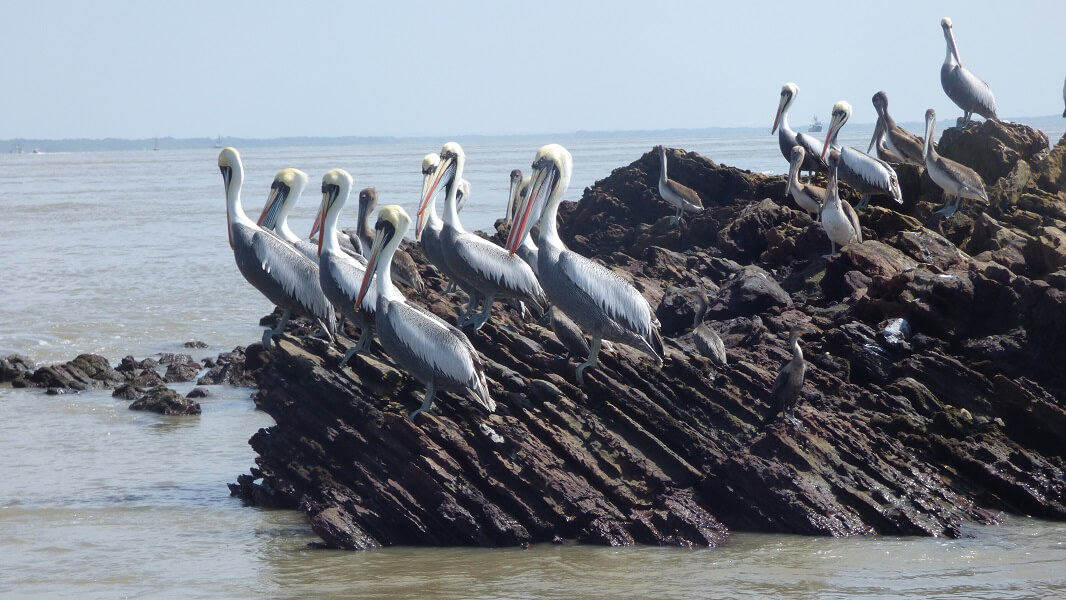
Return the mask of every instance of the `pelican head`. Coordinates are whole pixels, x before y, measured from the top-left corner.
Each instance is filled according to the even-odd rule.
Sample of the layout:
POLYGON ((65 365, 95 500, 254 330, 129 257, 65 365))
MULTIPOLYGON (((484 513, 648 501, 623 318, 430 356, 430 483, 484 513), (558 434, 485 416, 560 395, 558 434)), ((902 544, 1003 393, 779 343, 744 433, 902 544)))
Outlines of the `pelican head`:
POLYGON ((309 176, 304 172, 294 168, 286 168, 277 172, 275 177, 266 203, 258 221, 259 225, 265 229, 269 230, 284 222, 293 204, 289 199, 298 199, 309 180, 309 176))
POLYGON ((926 126, 925 137, 923 147, 923 159, 927 156, 932 146, 936 120, 936 114, 934 109, 931 108, 926 111, 925 116, 926 126))
POLYGON ((793 180, 796 179, 796 175, 799 171, 805 158, 805 151, 803 147, 799 145, 794 145, 790 154, 790 166, 789 175, 786 188, 786 196, 791 194, 793 180))
POLYGON ((847 101, 839 101, 833 106, 831 119, 822 152, 823 159, 830 145, 843 125, 847 122, 852 113, 852 107, 847 101))
POLYGON ((784 84, 781 90, 778 110, 777 111, 771 133, 775 132, 780 122, 798 93, 799 89, 795 83, 789 82, 784 84))
POLYGON ((457 187, 456 194, 456 208, 457 212, 462 210, 465 205, 466 201, 470 196, 471 187, 469 181, 465 179, 461 179, 457 187))
POLYGON ((322 197, 320 208, 311 232, 312 237, 321 227, 322 231, 319 237, 318 248, 319 256, 321 254, 327 231, 324 225, 330 219, 335 220, 337 215, 347 200, 353 183, 353 178, 344 169, 333 169, 324 174, 321 187, 322 197))
MULTIPOLYGON (((432 199, 432 195, 427 196, 434 175, 440 163, 440 156, 436 153, 429 153, 424 156, 421 169, 423 177, 423 181, 422 192, 420 198, 420 205, 426 202, 426 198, 432 199)), ((427 210, 420 209, 416 215, 416 224, 415 235, 416 241, 420 239, 421 235, 426 223, 427 210)))
POLYGON ((883 115, 886 110, 887 110, 888 102, 887 96, 884 91, 879 91, 872 96, 872 103, 879 116, 883 115))
POLYGON ((941 20, 941 25, 947 45, 947 50, 957 63, 961 65, 961 60, 953 35, 953 25, 952 20, 948 17, 943 17, 941 20))
POLYGON ((225 147, 220 152, 218 159, 218 165, 222 174, 225 188, 228 192, 235 171, 239 172, 243 169, 239 153, 235 148, 229 147, 225 147))
POLYGON ((510 174, 509 179, 509 193, 505 219, 505 223, 508 227, 512 224, 514 213, 517 207, 517 202, 519 191, 523 178, 521 169, 513 169, 510 174))
POLYGON ((360 307, 374 275, 380 270, 382 276, 388 278, 388 269, 380 269, 381 264, 391 262, 392 256, 409 227, 411 219, 405 211, 399 205, 387 205, 380 210, 375 229, 376 233, 373 245, 371 249, 365 273, 355 304, 356 310, 360 307))
MULTIPOLYGON (((511 228, 505 248, 513 254, 526 233, 533 223, 531 217, 535 212, 535 208, 540 207, 542 215, 546 213, 548 206, 557 204, 569 184, 572 168, 572 155, 560 144, 548 144, 539 148, 532 164, 532 172, 529 188, 521 203, 516 219, 516 224, 511 228)), ((544 229, 540 235, 544 235, 544 229)))
POLYGON ((430 200, 442 183, 447 187, 453 182, 457 173, 461 171, 465 161, 465 154, 459 144, 455 142, 448 142, 442 147, 439 164, 433 171, 428 187, 424 184, 424 191, 416 216, 418 220, 416 224, 416 237, 420 237, 421 231, 417 226, 425 222, 424 214, 427 209, 430 200))
POLYGON ((376 188, 372 187, 362 189, 359 193, 359 209, 360 215, 367 215, 373 211, 377 203, 377 193, 376 188))

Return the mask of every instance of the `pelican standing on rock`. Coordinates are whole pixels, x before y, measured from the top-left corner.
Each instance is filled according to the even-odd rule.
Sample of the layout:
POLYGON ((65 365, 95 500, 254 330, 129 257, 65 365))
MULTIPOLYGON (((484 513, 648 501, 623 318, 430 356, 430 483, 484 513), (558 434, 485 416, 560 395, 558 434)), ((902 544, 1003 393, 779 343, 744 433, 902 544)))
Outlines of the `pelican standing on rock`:
POLYGON ((324 175, 322 181, 322 199, 316 223, 321 225, 318 248, 320 269, 320 281, 323 291, 336 309, 360 328, 360 337, 348 350, 338 365, 343 367, 353 355, 368 350, 371 342, 371 326, 376 309, 376 289, 369 289, 362 304, 357 309, 356 302, 362 281, 366 273, 366 265, 358 261, 343 250, 337 237, 337 225, 340 213, 349 196, 353 181, 351 176, 343 169, 334 169, 324 175))
POLYGON ((772 405, 776 411, 770 413, 768 420, 780 414, 784 414, 787 420, 800 430, 804 429, 802 423, 796 418, 794 413, 805 379, 806 365, 802 350, 799 343, 800 336, 809 330, 804 326, 800 325, 790 330, 789 345, 792 351, 792 358, 782 366, 775 380, 771 391, 772 405))
POLYGON ((987 204, 989 200, 982 178, 972 169, 953 160, 941 156, 937 153, 932 141, 935 134, 936 115, 934 109, 927 109, 926 114, 926 137, 923 151, 927 173, 934 182, 943 189, 949 199, 943 207, 933 212, 950 218, 958 209, 962 197, 982 201, 987 204))
POLYGON ((804 161, 806 153, 801 145, 795 145, 792 150, 790 161, 790 167, 786 189, 786 195, 791 195, 798 206, 811 215, 813 219, 818 220, 824 203, 826 190, 821 187, 808 183, 802 183, 799 179, 799 172, 804 161))
POLYGON ((861 201, 855 208, 865 208, 873 194, 888 195, 902 205, 902 196, 895 170, 886 162, 851 147, 841 147, 836 140, 840 130, 852 114, 852 106, 845 101, 839 101, 834 105, 827 138, 821 152, 823 158, 831 146, 839 151, 838 179, 848 184, 861 194, 861 201))
MULTIPOLYGON (((454 278, 445 261, 442 248, 441 235, 443 222, 435 210, 436 190, 425 200, 432 184, 440 161, 440 156, 436 153, 429 153, 423 159, 422 164, 423 186, 419 201, 424 204, 417 213, 416 218, 415 239, 420 245, 428 260, 448 279, 449 283, 446 293, 454 290, 455 284, 454 278)), ((469 192, 469 184, 464 178, 460 183, 457 193, 457 211, 461 209, 462 203, 469 192)))
POLYGON ((491 242, 464 230, 458 216, 456 206, 456 194, 465 164, 465 155, 459 143, 449 142, 443 146, 435 177, 421 204, 420 213, 427 209, 427 204, 439 185, 444 184, 446 192, 441 240, 444 259, 460 287, 471 296, 467 319, 459 321, 461 326, 468 324, 479 330, 490 318, 494 300, 498 296, 510 298, 525 305, 536 307, 541 315, 546 309, 547 300, 535 274, 521 258, 491 242), (470 311, 476 307, 475 298, 484 304, 481 312, 471 316, 470 311))
POLYGON ((812 174, 816 171, 824 171, 826 167, 819 151, 821 144, 818 140, 802 132, 796 132, 788 125, 787 112, 798 94, 799 89, 796 84, 790 82, 783 85, 781 91, 779 104, 771 134, 780 126, 779 137, 779 144, 782 154, 786 160, 791 160, 791 153, 794 146, 799 145, 804 148, 805 152, 804 162, 801 170, 812 174))
POLYGON ((921 167, 924 166, 923 143, 921 139, 898 126, 888 111, 888 102, 887 95, 882 91, 878 91, 872 98, 872 102, 878 115, 878 125, 882 130, 887 148, 904 162, 921 167))
POLYGON ((850 243, 862 243, 862 237, 861 226, 857 214, 848 202, 840 198, 838 187, 838 173, 840 154, 834 149, 830 154, 828 165, 829 172, 825 200, 821 215, 821 221, 824 229, 831 242, 831 252, 827 257, 837 255, 837 245, 844 246, 850 243))
POLYGON ((891 151, 885 144, 885 134, 882 123, 879 119, 876 123, 868 151, 873 150, 875 151, 874 157, 889 163, 899 164, 905 162, 902 158, 891 151))
POLYGON ((582 373, 585 369, 598 365, 598 355, 601 343, 605 339, 626 344, 647 354, 660 366, 665 355, 659 326, 646 299, 627 281, 609 269, 567 249, 559 237, 556 223, 559 204, 570 182, 573 158, 566 149, 556 144, 541 146, 534 158, 530 188, 522 203, 515 226, 511 228, 507 242, 508 251, 513 253, 521 239, 532 225, 535 206, 543 206, 539 220, 538 258, 542 284, 555 310, 561 310, 592 337, 589 359, 577 367, 576 378, 579 385, 583 383, 582 373))
POLYGON ((334 311, 323 294, 319 280, 318 265, 273 233, 263 230, 244 213, 240 197, 244 174, 239 154, 233 147, 226 147, 219 153, 218 164, 223 178, 227 201, 227 218, 230 242, 238 268, 244 277, 269 300, 282 309, 282 315, 276 326, 265 331, 262 338, 263 347, 269 348, 273 337, 282 332, 293 312, 318 320, 332 343, 336 322, 334 311))
POLYGON ((370 287, 376 283, 377 296, 375 322, 378 338, 388 355, 399 365, 426 386, 423 404, 408 416, 412 421, 418 413, 429 410, 437 390, 472 391, 477 402, 490 412, 494 411, 495 403, 490 396, 481 358, 463 332, 431 313, 407 303, 404 297, 392 284, 390 270, 388 266, 410 224, 410 218, 403 209, 395 205, 387 205, 380 211, 368 265, 355 304, 360 307, 370 287))
POLYGON ((292 168, 287 168, 279 171, 276 175, 271 187, 271 191, 258 221, 259 226, 268 231, 272 230, 314 262, 318 260, 316 245, 310 241, 300 239, 291 229, 288 224, 288 216, 309 180, 308 175, 302 171, 292 168))
POLYGON ((667 169, 667 157, 664 145, 658 145, 657 148, 661 163, 660 177, 658 184, 658 190, 661 197, 669 204, 676 208, 676 212, 671 221, 672 226, 679 223, 683 211, 695 213, 700 212, 704 209, 701 199, 695 190, 668 178, 667 169))
POLYGON ((953 35, 953 26, 950 18, 945 17, 940 20, 947 46, 945 58, 941 68, 940 76, 943 89, 948 96, 964 113, 957 123, 961 126, 967 124, 970 120, 972 114, 977 114, 989 119, 997 120, 995 98, 988 85, 963 66, 953 35))
POLYGON ((696 305, 692 332, 693 342, 699 352, 713 363, 717 368, 723 368, 727 366, 728 360, 724 343, 718 334, 705 320, 706 314, 710 306, 709 300, 705 292, 700 289, 683 291, 684 296, 695 301, 696 305))
MULTIPOLYGON (((370 227, 369 222, 370 215, 376 207, 377 201, 377 193, 376 188, 370 187, 359 191, 359 205, 356 236, 359 240, 362 253, 366 257, 373 242, 373 232, 370 227)), ((391 268, 393 279, 413 289, 415 293, 420 294, 425 293, 425 285, 419 273, 417 265, 408 253, 402 249, 398 249, 394 257, 391 268)))

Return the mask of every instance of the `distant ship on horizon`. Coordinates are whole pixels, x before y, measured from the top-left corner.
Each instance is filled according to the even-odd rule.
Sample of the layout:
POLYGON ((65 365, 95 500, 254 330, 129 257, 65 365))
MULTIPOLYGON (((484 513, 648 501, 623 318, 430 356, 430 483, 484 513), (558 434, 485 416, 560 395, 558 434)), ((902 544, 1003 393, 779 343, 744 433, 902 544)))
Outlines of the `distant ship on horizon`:
POLYGON ((821 132, 823 128, 821 123, 816 115, 812 116, 812 121, 808 127, 807 131, 812 133, 821 132))

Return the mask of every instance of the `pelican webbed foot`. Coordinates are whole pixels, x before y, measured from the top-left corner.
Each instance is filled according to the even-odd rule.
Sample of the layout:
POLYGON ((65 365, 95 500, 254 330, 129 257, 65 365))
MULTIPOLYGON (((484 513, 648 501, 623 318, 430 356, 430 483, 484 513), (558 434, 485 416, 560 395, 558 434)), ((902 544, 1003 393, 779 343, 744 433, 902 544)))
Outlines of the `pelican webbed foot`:
POLYGON ((601 337, 595 337, 592 341, 589 352, 589 358, 583 363, 577 367, 575 375, 578 386, 583 386, 583 371, 588 368, 598 366, 598 354, 601 343, 601 337))
POLYGON ((429 411, 435 396, 435 386, 431 383, 426 385, 426 392, 421 406, 417 409, 408 415, 408 420, 413 422, 415 417, 420 413, 429 411))

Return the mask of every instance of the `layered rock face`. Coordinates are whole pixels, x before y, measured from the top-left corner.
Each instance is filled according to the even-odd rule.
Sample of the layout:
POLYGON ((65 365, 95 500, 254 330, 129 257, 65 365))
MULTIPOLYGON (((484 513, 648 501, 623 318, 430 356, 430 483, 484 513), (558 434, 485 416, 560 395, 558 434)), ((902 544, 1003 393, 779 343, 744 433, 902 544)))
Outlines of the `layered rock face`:
MULTIPOLYGON (((878 198, 861 217, 866 242, 825 259, 830 244, 820 226, 784 196, 785 180, 724 167, 694 153, 668 149, 671 177, 699 192, 707 209, 669 228, 671 209, 657 194, 658 157, 652 150, 584 191, 580 203, 562 205, 560 231, 570 248, 602 261, 631 280, 657 310, 668 353, 662 369, 620 343, 601 353, 601 366, 585 372, 585 386, 575 385, 576 364, 550 330, 524 320, 502 303, 482 331, 467 334, 484 359, 497 412, 489 415, 459 394, 438 393, 434 414, 405 419, 421 400, 423 386, 398 370, 379 347, 337 369, 343 348, 289 335, 272 351, 250 346, 243 368, 258 375, 257 404, 278 423, 252 437, 258 465, 230 487, 248 502, 301 509, 327 545, 351 549, 397 544, 507 546, 558 540, 605 544, 717 545, 736 529, 840 536, 871 533, 957 536, 965 522, 994 523, 1000 510, 1060 520, 1066 517, 1066 343, 1066 191, 1062 174, 1066 137, 1050 152, 1043 134, 1019 125, 986 122, 944 132, 939 152, 976 168, 989 188, 990 206, 965 202, 949 221, 931 213, 945 201, 928 176, 911 167, 899 167, 905 206, 878 198), (771 405, 769 393, 779 367, 791 357, 787 332, 801 322, 814 331, 801 339, 809 367, 796 414, 803 427, 787 422, 771 405), (712 302, 707 318, 728 347, 728 367, 717 369, 695 350, 690 334, 694 309, 680 290, 702 286, 712 302)), ((408 298, 453 321, 460 299, 442 296, 443 283, 414 246, 429 291, 408 298)))

